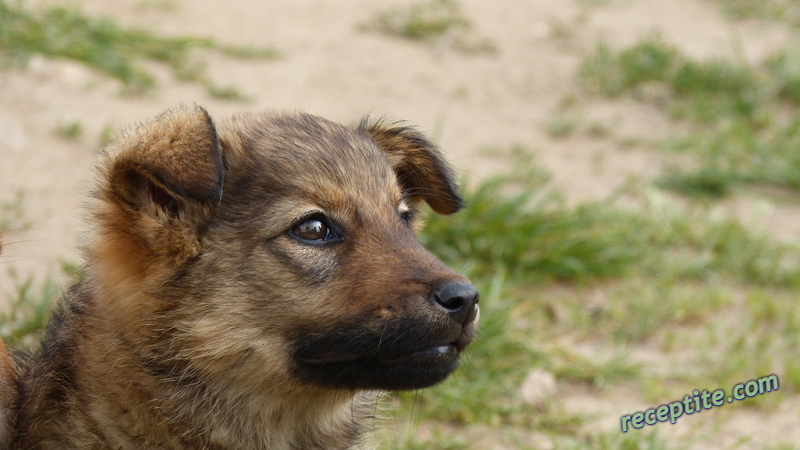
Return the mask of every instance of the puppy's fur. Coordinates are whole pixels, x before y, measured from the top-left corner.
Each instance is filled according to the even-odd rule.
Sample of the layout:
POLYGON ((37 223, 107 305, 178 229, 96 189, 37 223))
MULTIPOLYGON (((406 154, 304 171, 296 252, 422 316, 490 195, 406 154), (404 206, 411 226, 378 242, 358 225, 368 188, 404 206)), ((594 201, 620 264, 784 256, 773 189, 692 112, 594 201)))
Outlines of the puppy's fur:
POLYGON ((183 107, 167 112, 123 137, 107 153, 92 204, 92 230, 86 249, 85 275, 57 304, 40 350, 30 355, 15 355, 15 371, 3 379, 16 388, 7 435, 11 448, 347 448, 357 444, 376 391, 418 389, 440 382, 456 368, 459 355, 476 334, 478 293, 466 279, 448 269, 418 243, 414 230, 416 207, 423 201, 440 214, 451 214, 463 206, 450 170, 435 146, 413 128, 368 120, 349 128, 309 115, 244 114, 216 125, 202 107, 183 107))

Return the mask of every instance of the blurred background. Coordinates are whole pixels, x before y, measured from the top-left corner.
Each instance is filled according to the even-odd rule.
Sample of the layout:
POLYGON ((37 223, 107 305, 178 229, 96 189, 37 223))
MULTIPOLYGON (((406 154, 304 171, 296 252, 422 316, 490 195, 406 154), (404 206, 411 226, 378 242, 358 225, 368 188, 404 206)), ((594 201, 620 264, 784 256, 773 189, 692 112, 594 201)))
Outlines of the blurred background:
POLYGON ((5 246, 0 261, 0 333, 11 346, 31 346, 47 315, 47 305, 79 271, 83 208, 99 151, 117 132, 179 103, 198 103, 217 118, 241 111, 301 110, 349 124, 368 114, 413 122, 437 140, 461 177, 470 208, 450 218, 431 217, 421 240, 452 267, 470 277, 482 289, 482 333, 455 376, 434 389, 390 396, 383 406, 385 420, 375 425, 374 446, 383 449, 565 449, 800 448, 800 180, 800 4, 794 0, 410 0, 333 2, 318 0, 140 0, 28 1, 0 0, 0 221, 5 246), (780 389, 666 422, 621 433, 621 418, 707 390, 731 392, 735 385, 775 374, 780 389))

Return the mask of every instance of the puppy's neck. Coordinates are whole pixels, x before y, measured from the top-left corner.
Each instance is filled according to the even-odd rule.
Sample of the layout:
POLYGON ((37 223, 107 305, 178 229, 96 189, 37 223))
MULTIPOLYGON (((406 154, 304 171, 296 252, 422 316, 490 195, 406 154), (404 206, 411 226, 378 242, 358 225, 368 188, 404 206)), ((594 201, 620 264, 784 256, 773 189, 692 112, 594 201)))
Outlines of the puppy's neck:
MULTIPOLYGON (((105 297, 103 301, 86 307, 88 332, 81 337, 93 342, 75 348, 92 349, 78 357, 87 364, 82 369, 78 368, 79 382, 85 382, 97 396, 94 419, 106 425, 105 429, 119 429, 119 435, 110 437, 110 441, 123 448, 141 441, 142 436, 152 435, 152 442, 160 444, 178 436, 175 446, 250 448, 352 448, 359 443, 366 424, 371 423, 381 393, 373 391, 335 390, 296 385, 286 379, 284 384, 267 366, 260 373, 254 372, 245 355, 230 357, 227 375, 218 372, 204 374, 201 367, 181 366, 180 354, 173 355, 176 359, 164 360, 166 349, 155 347, 149 350, 140 346, 145 342, 155 342, 161 333, 169 334, 167 341, 180 342, 191 337, 184 335, 169 335, 177 331, 166 328, 159 331, 152 322, 171 323, 175 321, 130 316, 130 324, 135 326, 111 328, 106 326, 109 322, 100 319, 116 308, 114 298, 105 297), (105 363, 109 354, 114 354, 115 363, 111 365, 105 363), (247 369, 237 370, 237 364, 247 364, 247 369), (135 387, 129 383, 131 379, 137 380, 135 387)), ((222 359, 213 363, 219 367, 222 359)), ((148 295, 139 291, 138 296, 148 295)))
MULTIPOLYGON (((296 448, 321 449, 352 448, 359 442, 365 421, 375 408, 376 397, 373 393, 340 391, 341 392, 321 391, 317 396, 309 396, 307 392, 302 395, 273 396, 267 400, 242 391, 225 399, 220 398, 214 412, 203 419, 187 410, 186 419, 194 422, 193 427, 197 429, 210 429, 208 445, 228 446, 235 442, 235 448, 296 448)), ((220 394, 225 395, 225 389, 219 389, 220 394)))

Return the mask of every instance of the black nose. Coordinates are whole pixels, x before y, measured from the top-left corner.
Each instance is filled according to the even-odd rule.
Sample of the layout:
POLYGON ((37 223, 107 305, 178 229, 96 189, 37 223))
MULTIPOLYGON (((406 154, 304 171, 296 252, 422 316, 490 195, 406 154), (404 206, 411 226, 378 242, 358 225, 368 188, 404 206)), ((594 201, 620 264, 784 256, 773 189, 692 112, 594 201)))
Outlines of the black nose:
POLYGON ((479 292, 472 284, 460 282, 447 282, 441 286, 430 295, 433 302, 449 314, 451 318, 462 325, 466 325, 475 320, 478 312, 479 292))

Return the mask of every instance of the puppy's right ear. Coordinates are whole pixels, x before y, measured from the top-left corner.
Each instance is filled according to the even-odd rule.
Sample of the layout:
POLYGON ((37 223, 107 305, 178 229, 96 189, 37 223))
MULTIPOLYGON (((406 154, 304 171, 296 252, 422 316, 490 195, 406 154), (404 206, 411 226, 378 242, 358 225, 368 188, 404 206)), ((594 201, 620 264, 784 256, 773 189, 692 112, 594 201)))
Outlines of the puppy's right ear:
POLYGON ((96 211, 101 228, 107 236, 117 236, 105 241, 116 246, 115 253, 128 255, 130 259, 148 262, 154 257, 169 264, 180 264, 202 252, 202 230, 221 198, 224 178, 224 170, 217 131, 212 120, 205 109, 196 106, 173 109, 140 126, 111 145, 105 169, 104 180, 98 195, 101 205, 96 211))
POLYGON ((213 121, 205 109, 197 106, 177 108, 164 113, 136 130, 116 145, 120 149, 112 159, 107 178, 111 190, 134 210, 140 210, 156 207, 172 216, 180 216, 191 202, 217 200, 221 197, 224 174, 219 142, 213 121))

